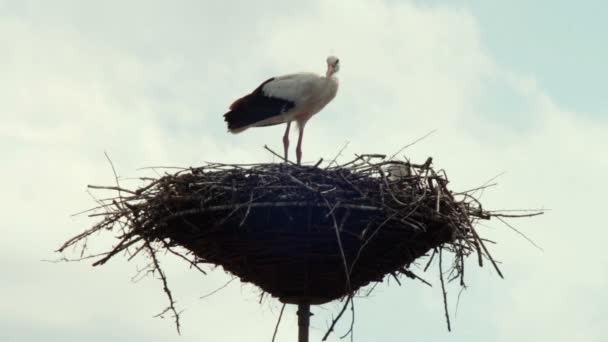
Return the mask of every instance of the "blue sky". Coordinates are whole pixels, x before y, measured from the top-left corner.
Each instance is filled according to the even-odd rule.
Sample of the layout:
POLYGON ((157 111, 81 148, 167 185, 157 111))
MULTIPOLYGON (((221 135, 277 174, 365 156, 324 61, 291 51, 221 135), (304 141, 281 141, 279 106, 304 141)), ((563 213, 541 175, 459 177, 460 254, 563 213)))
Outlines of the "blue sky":
MULTIPOLYGON (((605 89, 607 49, 602 39, 608 24, 600 20, 608 5, 589 1, 572 5, 564 2, 410 1, 357 0, 341 1, 182 1, 171 3, 160 1, 0 1, 0 141, 3 183, 0 264, 3 274, 0 284, 0 341, 107 341, 233 341, 270 339, 280 305, 271 300, 259 305, 255 288, 235 282, 214 296, 200 301, 200 296, 224 284, 227 278, 218 270, 203 278, 175 259, 163 259, 171 284, 183 310, 184 335, 178 338, 170 321, 151 317, 166 305, 161 286, 154 278, 134 284, 130 279, 145 260, 128 263, 118 259, 98 269, 85 263, 53 264, 40 261, 57 257, 53 252, 63 240, 95 222, 87 217, 69 215, 94 205, 84 186, 114 182, 103 152, 109 152, 125 185, 138 186, 132 178, 155 173, 136 169, 152 165, 196 166, 206 161, 245 162, 276 161, 261 148, 264 144, 280 150, 283 127, 257 128, 238 135, 228 134, 221 116, 231 102, 271 76, 300 71, 323 72, 326 55, 335 54, 341 58, 340 87, 337 98, 306 125, 304 160, 330 159, 349 140, 344 160, 356 153, 389 153, 436 128, 438 132, 403 153, 414 161, 433 156, 437 167, 447 169, 454 191, 473 188, 505 170, 499 185, 483 194, 487 208, 552 208, 546 216, 512 223, 543 246, 543 254, 497 221, 480 228, 481 234, 500 243, 492 248, 506 276, 502 281, 488 268, 478 269, 472 260, 468 269, 469 287, 461 299, 452 334, 445 330, 440 290, 412 282, 380 284, 372 298, 357 301, 356 340, 495 341, 604 341, 607 296, 608 258, 603 251, 607 235, 604 225, 605 186, 601 180, 608 171, 605 155, 608 132, 605 89), (224 329, 225 322, 239 322, 238 328, 224 329)), ((339 305, 313 309, 313 339, 318 339, 339 305)), ((279 333, 279 341, 293 340, 297 327, 291 307, 279 333)), ((100 236, 90 247, 102 249, 112 244, 111 238, 100 236)), ((453 311, 458 288, 448 290, 453 311)), ((424 276, 434 280, 436 270, 424 276)), ((337 331, 346 330, 347 319, 337 331)))
POLYGON ((453 8, 460 8, 473 14, 479 23, 482 45, 496 61, 504 66, 521 73, 534 75, 541 87, 561 105, 584 114, 605 119, 608 118, 608 96, 603 85, 608 75, 606 64, 608 57, 608 46, 604 43, 608 25, 604 15, 608 9, 608 2, 597 0, 589 0, 580 2, 556 1, 532 1, 518 0, 505 2, 456 0, 452 1, 433 0, 416 2, 422 6, 443 6, 453 8))

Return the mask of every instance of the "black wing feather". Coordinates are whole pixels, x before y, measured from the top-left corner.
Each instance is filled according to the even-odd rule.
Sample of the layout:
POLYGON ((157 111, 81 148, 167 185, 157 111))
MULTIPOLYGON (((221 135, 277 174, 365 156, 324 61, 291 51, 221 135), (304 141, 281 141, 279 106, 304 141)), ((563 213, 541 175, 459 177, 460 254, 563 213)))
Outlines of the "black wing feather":
POLYGON ((283 113, 294 107, 294 102, 278 98, 266 96, 262 91, 263 86, 275 78, 271 78, 263 83, 250 94, 243 97, 233 103, 230 108, 231 110, 224 115, 225 121, 227 122, 229 131, 245 127, 283 113))

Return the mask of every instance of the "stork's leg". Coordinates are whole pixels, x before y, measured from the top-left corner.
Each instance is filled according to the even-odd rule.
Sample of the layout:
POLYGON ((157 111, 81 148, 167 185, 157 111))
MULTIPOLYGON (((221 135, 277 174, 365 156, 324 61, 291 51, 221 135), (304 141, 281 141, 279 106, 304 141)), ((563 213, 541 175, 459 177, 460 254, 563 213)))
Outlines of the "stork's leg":
POLYGON ((289 134, 291 122, 288 122, 286 128, 283 138, 284 152, 285 163, 288 159, 289 136, 289 134))
POLYGON ((303 125, 300 125, 299 130, 299 136, 297 145, 296 149, 297 163, 299 165, 301 165, 302 150, 301 147, 302 143, 303 135, 304 128, 303 125))

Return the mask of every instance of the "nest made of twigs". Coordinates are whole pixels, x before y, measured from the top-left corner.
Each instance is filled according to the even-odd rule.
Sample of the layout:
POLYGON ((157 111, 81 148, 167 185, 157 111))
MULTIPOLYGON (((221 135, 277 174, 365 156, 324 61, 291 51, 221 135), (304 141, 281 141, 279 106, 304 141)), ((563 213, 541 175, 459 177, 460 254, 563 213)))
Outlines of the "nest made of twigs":
POLYGON ((462 275, 463 258, 476 251, 480 257, 490 255, 473 227, 474 220, 491 218, 490 213, 483 211, 479 203, 470 196, 457 197, 447 188, 448 180, 444 172, 436 172, 432 167, 430 158, 423 164, 418 165, 407 162, 389 161, 378 155, 365 155, 343 165, 323 168, 288 164, 266 164, 244 165, 210 164, 165 175, 136 190, 123 189, 118 187, 100 187, 118 191, 118 196, 102 206, 103 212, 94 214, 103 218, 94 227, 70 240, 61 249, 65 249, 99 230, 121 228, 120 242, 94 265, 101 265, 118 253, 131 248, 136 253, 144 249, 166 249, 175 253, 174 247, 182 247, 194 255, 193 264, 208 263, 219 265, 243 281, 252 283, 284 302, 318 304, 354 294, 357 290, 371 282, 379 282, 387 275, 403 274, 412 278, 418 278, 409 268, 413 261, 429 252, 443 248, 455 253, 453 277, 462 275))

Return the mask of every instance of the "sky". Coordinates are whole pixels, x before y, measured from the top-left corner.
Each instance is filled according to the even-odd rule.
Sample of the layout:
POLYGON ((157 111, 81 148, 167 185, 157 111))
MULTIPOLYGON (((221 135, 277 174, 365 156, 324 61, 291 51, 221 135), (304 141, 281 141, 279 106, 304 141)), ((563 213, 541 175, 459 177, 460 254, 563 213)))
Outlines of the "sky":
MULTIPOLYGON (((480 234, 499 243, 490 247, 506 278, 501 280, 490 267, 478 268, 474 260, 467 263, 468 289, 461 295, 456 313, 458 286, 447 288, 454 331, 446 330, 440 289, 405 280, 402 286, 388 280, 378 286, 371 297, 356 300, 355 341, 386 341, 603 341, 608 311, 608 257, 603 251, 608 234, 604 222, 608 137, 608 103, 603 82, 608 74, 608 47, 603 43, 608 24, 602 17, 608 5, 599 1, 570 2, 541 0, 533 2, 353 0, 269 1, 75 1, 0 0, 0 173, 2 177, 0 261, 0 341, 243 341, 270 341, 281 304, 271 299, 258 303, 258 290, 235 281, 213 296, 199 299, 230 280, 219 268, 204 277, 169 257, 161 259, 182 315, 182 336, 177 336, 172 320, 153 317, 167 305, 159 279, 131 280, 146 261, 119 258, 95 269, 88 263, 54 263, 60 243, 95 223, 93 218, 71 215, 94 205, 86 184, 111 184, 115 178, 103 152, 111 158, 124 185, 137 187, 136 177, 155 175, 147 166, 196 166, 206 162, 277 162, 262 146, 280 150, 283 127, 253 129, 238 135, 228 134, 222 116, 230 103, 272 76, 300 71, 323 72, 328 54, 340 56, 340 88, 336 99, 306 125, 304 162, 331 159, 347 141, 343 162, 357 153, 390 153, 434 129, 435 133, 402 153, 417 162, 432 156, 436 167, 446 169, 454 191, 471 189, 500 174, 498 186, 484 192, 482 199, 487 209, 550 208, 543 216, 510 222, 544 248, 540 251, 499 222, 490 221, 479 227, 480 234)), ((340 304, 313 307, 311 340, 319 340, 340 304)), ((294 341, 297 330, 294 308, 287 308, 276 341, 294 341)), ((111 237, 99 236, 90 247, 103 249, 113 245, 111 237)), ((350 323, 346 317, 329 340, 337 342, 350 323)), ((436 280, 436 269, 423 276, 436 280)))

